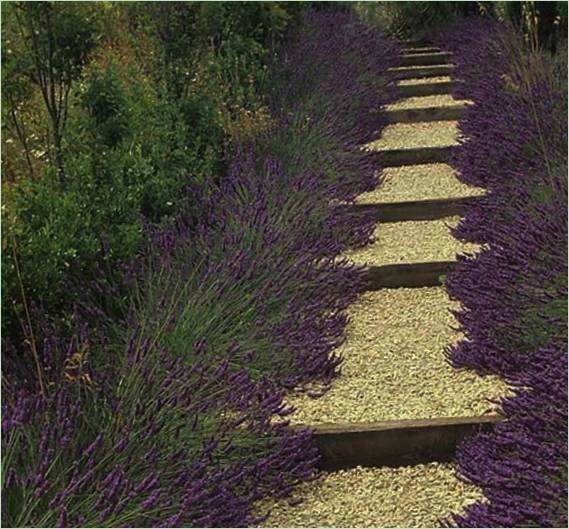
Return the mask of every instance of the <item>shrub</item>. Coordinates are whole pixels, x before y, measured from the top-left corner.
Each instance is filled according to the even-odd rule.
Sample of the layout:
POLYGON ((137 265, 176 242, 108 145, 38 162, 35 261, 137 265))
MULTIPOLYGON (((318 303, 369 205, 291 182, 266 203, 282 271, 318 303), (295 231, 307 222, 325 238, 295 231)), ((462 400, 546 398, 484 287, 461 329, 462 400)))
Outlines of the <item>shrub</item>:
POLYGON ((467 507, 465 515, 453 515, 452 526, 469 527, 558 526, 567 524, 567 374, 567 338, 566 317, 567 295, 567 122, 566 67, 549 57, 525 49, 520 38, 501 24, 473 19, 463 21, 440 39, 455 53, 458 76, 466 80, 460 93, 478 103, 467 110, 459 125, 464 138, 452 162, 463 182, 487 187, 487 194, 470 206, 454 233, 458 238, 487 245, 478 255, 460 258, 457 268, 447 279, 448 292, 463 305, 455 314, 467 338, 449 350, 449 359, 454 366, 502 375, 513 388, 513 396, 501 399, 502 410, 508 420, 487 434, 480 434, 462 444, 458 453, 458 474, 481 487, 488 501, 467 507))
MULTIPOLYGON (((21 338, 18 321, 22 314, 21 281, 26 297, 55 314, 69 312, 77 295, 71 285, 84 283, 96 274, 95 263, 102 258, 111 268, 140 249, 143 219, 159 224, 172 218, 181 206, 182 188, 196 190, 208 178, 225 170, 224 150, 231 134, 238 135, 245 116, 263 116, 262 89, 269 52, 283 34, 290 17, 282 4, 223 4, 171 2, 166 6, 155 4, 100 4, 84 7, 74 2, 69 8, 49 3, 34 9, 21 5, 7 6, 3 26, 3 73, 8 87, 3 93, 3 123, 8 136, 2 164, 12 174, 3 209, 3 248, 10 249, 3 254, 3 330, 17 340, 21 338), (61 82, 62 104, 43 99, 34 74, 34 63, 46 65, 44 54, 54 53, 54 67, 45 75, 61 82), (53 140, 45 141, 44 123, 49 116, 55 116, 51 129, 53 140), (47 24, 37 22, 58 15, 49 35, 47 24), (22 273, 17 277, 14 257, 20 261, 22 273), (41 47, 30 47, 35 34, 41 47), (49 52, 47 44, 52 39, 55 49, 49 52), (21 160, 6 159, 6 153, 21 160)), ((265 128, 266 117, 260 127, 248 120, 248 135, 265 128)))
MULTIPOLYGON (((143 242, 139 251, 120 266, 95 265, 95 280, 79 289, 72 319, 43 318, 40 307, 29 309, 37 329, 26 328, 29 340, 24 351, 7 343, 2 371, 9 383, 3 386, 3 502, 3 523, 8 525, 85 526, 246 526, 261 523, 253 509, 256 499, 288 494, 298 481, 315 478, 316 451, 309 431, 285 429, 290 409, 282 404, 283 389, 332 380, 340 360, 333 352, 346 321, 343 310, 358 292, 361 272, 335 257, 344 246, 368 242, 373 225, 367 218, 351 219, 332 207, 333 201, 347 200, 379 179, 373 158, 357 146, 383 125, 380 113, 375 120, 367 116, 366 102, 378 110, 385 99, 383 74, 393 61, 394 49, 347 13, 311 15, 297 36, 280 75, 292 76, 310 59, 298 54, 298 44, 312 38, 313 61, 319 60, 331 44, 346 80, 334 92, 327 84, 336 80, 332 61, 313 79, 327 97, 312 98, 310 85, 302 84, 285 98, 279 90, 271 90, 272 127, 253 142, 234 145, 227 152, 227 172, 222 179, 209 178, 204 185, 183 187, 180 210, 170 222, 156 223, 140 220, 143 242), (370 70, 380 75, 376 81, 367 74, 370 70)), ((113 117, 130 98, 126 86, 109 77, 113 117)), ((129 166, 118 143, 112 147, 101 140, 101 151, 119 170, 129 166)), ((134 106, 129 118, 130 131, 121 130, 122 143, 134 134, 137 111, 134 106)), ((134 179, 137 194, 128 213, 137 212, 144 184, 134 179)), ((129 171, 111 170, 96 177, 128 179, 129 171)), ((106 184, 108 208, 116 202, 106 184)), ((109 131, 102 119, 102 140, 109 131)))

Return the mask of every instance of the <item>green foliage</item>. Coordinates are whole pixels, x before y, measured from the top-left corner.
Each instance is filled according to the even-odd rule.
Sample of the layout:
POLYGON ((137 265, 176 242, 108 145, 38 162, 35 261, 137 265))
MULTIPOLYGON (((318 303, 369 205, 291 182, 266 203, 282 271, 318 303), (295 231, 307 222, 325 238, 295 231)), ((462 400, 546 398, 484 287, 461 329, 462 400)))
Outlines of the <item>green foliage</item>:
POLYGON ((96 135, 100 136, 102 143, 108 147, 114 147, 120 143, 129 130, 129 111, 126 101, 125 90, 115 72, 116 65, 113 61, 105 70, 95 70, 87 82, 87 88, 82 95, 82 102, 89 114, 96 135))
POLYGON ((460 2, 404 1, 396 2, 357 2, 356 9, 364 19, 380 28, 384 32, 397 38, 420 38, 422 34, 437 25, 473 9, 477 10, 477 2, 460 2))
POLYGON ((111 267, 134 253, 140 244, 143 218, 158 224, 176 214, 183 186, 203 186, 206 179, 223 171, 226 142, 266 126, 262 97, 267 61, 291 19, 287 5, 277 2, 159 2, 138 3, 28 2, 2 4, 2 122, 5 148, 2 163, 13 183, 4 186, 2 279, 4 327, 16 328, 16 308, 22 301, 12 248, 16 249, 26 296, 53 311, 66 310, 74 302, 67 281, 80 283, 91 276, 96 262, 104 256, 111 267), (55 88, 55 98, 50 91, 51 82, 55 88))

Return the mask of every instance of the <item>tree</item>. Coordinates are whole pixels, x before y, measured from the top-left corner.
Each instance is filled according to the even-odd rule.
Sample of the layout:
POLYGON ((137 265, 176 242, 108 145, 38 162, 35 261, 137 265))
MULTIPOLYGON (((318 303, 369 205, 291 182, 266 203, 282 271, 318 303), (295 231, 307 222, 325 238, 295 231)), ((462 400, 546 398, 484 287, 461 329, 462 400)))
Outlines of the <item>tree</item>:
POLYGON ((90 53, 96 45, 98 24, 95 16, 96 12, 88 2, 43 2, 18 2, 15 6, 16 21, 26 55, 22 60, 31 66, 29 70, 31 81, 39 87, 49 119, 50 133, 50 144, 48 148, 51 162, 56 169, 60 185, 64 185, 65 178, 64 159, 62 140, 67 120, 69 105, 69 96, 73 83, 78 79, 90 53))

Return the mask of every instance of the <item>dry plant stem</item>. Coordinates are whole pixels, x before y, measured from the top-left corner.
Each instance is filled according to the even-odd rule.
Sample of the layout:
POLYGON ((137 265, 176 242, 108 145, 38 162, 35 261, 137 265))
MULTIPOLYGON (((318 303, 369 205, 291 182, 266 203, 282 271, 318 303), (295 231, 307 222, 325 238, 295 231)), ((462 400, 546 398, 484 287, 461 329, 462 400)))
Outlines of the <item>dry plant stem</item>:
POLYGON ((43 378, 43 372, 39 358, 29 310, 20 270, 16 249, 16 242, 13 237, 11 243, 14 262, 24 309, 26 321, 26 325, 22 326, 26 335, 25 328, 27 327, 29 331, 29 337, 25 339, 28 342, 31 349, 37 374, 40 392, 41 396, 45 399, 46 395, 45 384, 43 378))
POLYGON ((459 132, 456 121, 434 121, 432 122, 406 123, 400 123, 389 125, 383 129, 381 138, 365 145, 365 148, 373 150, 404 149, 408 148, 431 147, 447 146, 456 145, 458 140, 459 132))
POLYGON ((364 264, 376 266, 398 263, 404 263, 438 261, 455 260, 457 254, 478 251, 479 245, 459 241, 450 235, 449 228, 457 224, 460 219, 459 215, 436 220, 399 222, 378 224, 374 231, 374 243, 363 248, 344 252, 341 257, 346 257, 358 264, 364 264))
POLYGON ((303 395, 290 395, 286 401, 298 409, 291 419, 296 423, 313 424, 350 422, 368 422, 420 418, 475 416, 496 412, 496 406, 489 401, 505 395, 508 387, 496 376, 482 377, 472 371, 455 369, 447 363, 444 352, 446 347, 459 340, 463 336, 451 327, 457 324, 449 309, 458 308, 458 304, 451 301, 443 287, 428 288, 388 289, 363 294, 348 310, 350 320, 345 333, 346 342, 336 350, 344 357, 340 375, 323 397, 316 399, 303 395))
POLYGON ((295 493, 295 499, 302 499, 303 503, 296 507, 290 506, 286 500, 282 500, 275 506, 269 519, 264 523, 264 527, 335 527, 339 528, 356 527, 438 527, 440 519, 447 517, 450 511, 459 512, 468 504, 483 498, 478 489, 459 480, 456 476, 452 465, 433 463, 409 467, 391 468, 358 468, 326 474, 319 482, 301 485, 295 493))
POLYGON ((381 186, 370 192, 364 193, 358 196, 356 203, 379 203, 412 201, 470 196, 477 196, 485 193, 484 189, 466 185, 457 179, 453 168, 449 165, 441 163, 435 164, 424 164, 385 168, 382 172, 383 182, 381 186))

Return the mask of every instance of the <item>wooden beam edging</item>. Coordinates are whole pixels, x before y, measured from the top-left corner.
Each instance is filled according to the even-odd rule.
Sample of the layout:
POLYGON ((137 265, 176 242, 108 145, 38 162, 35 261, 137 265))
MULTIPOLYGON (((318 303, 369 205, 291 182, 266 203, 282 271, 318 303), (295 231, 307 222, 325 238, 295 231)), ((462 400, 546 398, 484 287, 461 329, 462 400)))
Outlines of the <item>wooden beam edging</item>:
POLYGON ((384 113, 385 119, 387 124, 424 122, 437 121, 442 121, 459 120, 463 114, 468 105, 457 103, 451 105, 416 108, 386 110, 384 113))
POLYGON ((415 84, 398 84, 397 89, 401 97, 417 97, 434 95, 445 94, 452 94, 456 81, 441 81, 443 82, 415 84))
POLYGON ((460 197, 398 202, 370 203, 359 203, 336 206, 347 212, 354 213, 373 213, 374 220, 381 222, 393 222, 412 221, 433 220, 458 215, 463 215, 467 206, 474 203, 478 196, 460 197))
POLYGON ((442 462, 451 461, 454 457, 457 445, 466 437, 481 431, 488 431, 495 424, 504 420, 502 416, 493 414, 479 417, 467 417, 399 420, 369 423, 359 423, 307 426, 312 430, 321 457, 319 467, 324 470, 335 470, 360 466, 390 466, 394 467, 431 462, 442 462))
POLYGON ((401 49, 401 55, 414 54, 424 54, 437 53, 445 51, 439 47, 435 46, 426 45, 418 46, 413 47, 413 46, 404 45, 401 49))
POLYGON ((404 66, 438 65, 447 63, 452 59, 453 53, 448 51, 438 50, 440 51, 422 52, 416 53, 404 51, 399 57, 399 65, 403 67, 404 66))
POLYGON ((411 165, 435 163, 443 163, 448 161, 457 145, 448 145, 450 146, 422 147, 402 149, 387 149, 375 151, 379 160, 383 167, 394 167, 406 165, 411 165))
POLYGON ((405 66, 388 69, 388 73, 393 76, 394 79, 406 79, 443 76, 452 75, 455 68, 453 64, 442 64, 438 65, 434 65, 415 67, 411 67, 405 66))
POLYGON ((383 288, 418 288, 423 287, 438 286, 443 284, 442 280, 456 265, 457 261, 436 261, 434 262, 412 263, 402 263, 379 266, 371 266, 367 269, 366 290, 371 291, 379 290, 383 288))

